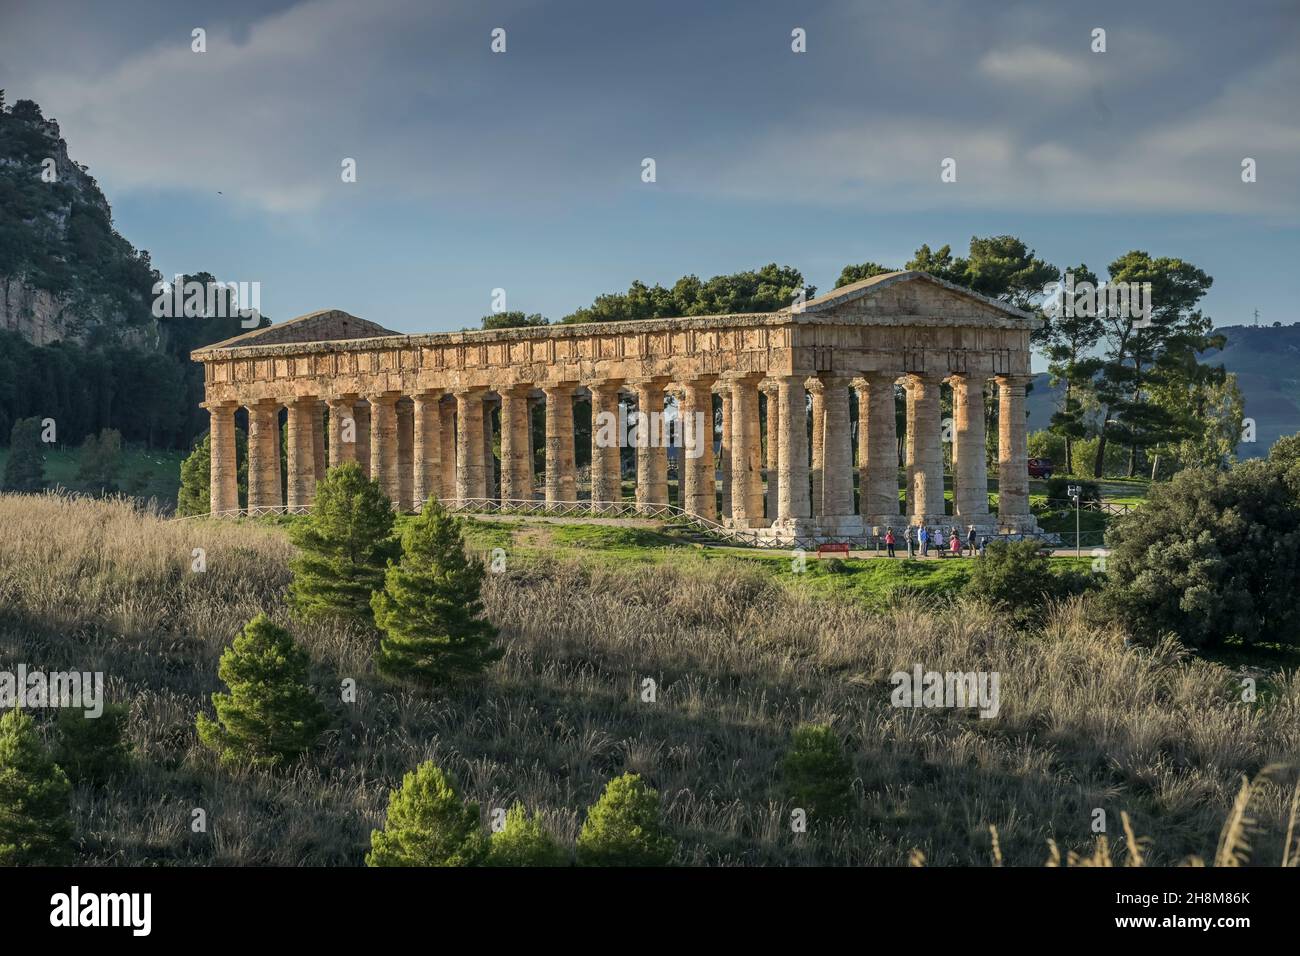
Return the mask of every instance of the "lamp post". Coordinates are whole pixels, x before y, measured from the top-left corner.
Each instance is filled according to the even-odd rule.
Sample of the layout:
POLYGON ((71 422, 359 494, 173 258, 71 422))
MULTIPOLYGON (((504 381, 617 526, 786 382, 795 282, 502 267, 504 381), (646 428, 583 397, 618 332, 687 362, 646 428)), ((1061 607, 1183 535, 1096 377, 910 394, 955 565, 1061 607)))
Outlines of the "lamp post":
POLYGON ((1081 490, 1081 486, 1077 485, 1069 485, 1067 491, 1067 495, 1074 501, 1076 512, 1076 557, 1081 557, 1080 513, 1081 490))

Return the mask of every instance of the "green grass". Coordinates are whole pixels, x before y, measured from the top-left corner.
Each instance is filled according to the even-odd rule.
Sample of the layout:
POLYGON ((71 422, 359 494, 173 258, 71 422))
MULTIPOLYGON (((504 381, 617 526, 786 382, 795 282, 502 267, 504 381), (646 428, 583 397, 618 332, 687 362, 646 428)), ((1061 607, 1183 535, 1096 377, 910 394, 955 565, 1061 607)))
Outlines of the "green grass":
MULTIPOLYGON (((124 448, 115 483, 121 493, 144 499, 155 498, 164 505, 174 506, 179 485, 180 465, 189 452, 175 450, 156 450, 131 447, 124 448)), ((45 474, 48 487, 61 487, 72 491, 92 493, 98 490, 88 487, 78 479, 80 458, 78 450, 56 446, 45 452, 45 474)), ((0 476, 10 453, 7 447, 0 450, 0 476)))
MULTIPOLYGON (((558 559, 599 566, 678 565, 688 560, 758 572, 798 592, 817 597, 840 596, 879 607, 906 592, 936 599, 956 596, 970 579, 974 558, 917 560, 877 558, 820 559, 808 553, 799 560, 792 551, 701 545, 676 536, 671 526, 660 527, 549 522, 535 519, 499 521, 464 518, 465 535, 469 549, 484 555, 499 547, 507 551, 507 562, 558 559)), ((1071 556, 1053 557, 1053 567, 1063 572, 1073 567, 1089 571, 1092 558, 1071 556)))

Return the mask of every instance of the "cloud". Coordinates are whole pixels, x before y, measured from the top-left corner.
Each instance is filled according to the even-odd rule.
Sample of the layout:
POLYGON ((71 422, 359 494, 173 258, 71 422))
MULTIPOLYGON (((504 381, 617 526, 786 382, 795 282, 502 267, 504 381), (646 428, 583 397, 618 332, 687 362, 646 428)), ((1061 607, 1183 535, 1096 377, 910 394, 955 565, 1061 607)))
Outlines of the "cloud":
POLYGON ((1031 84, 1040 88, 1046 86, 1060 89, 1081 90, 1090 83, 1090 73, 1081 58, 1069 58, 1059 53, 1041 48, 1030 47, 1024 48, 990 50, 980 59, 977 68, 981 74, 1000 83, 1019 84, 1031 84))
MULTIPOLYGON (((249 24, 242 39, 220 24, 207 24, 207 53, 192 52, 189 32, 127 58, 103 75, 87 77, 61 63, 61 70, 32 79, 33 97, 59 121, 74 154, 117 188, 151 190, 187 189, 226 196, 276 213, 303 210, 346 195, 340 174, 344 157, 357 159, 359 184, 391 183, 399 196, 437 177, 418 167, 439 142, 453 143, 457 136, 440 119, 457 94, 454 57, 429 55, 439 29, 454 27, 462 35, 469 5, 443 5, 431 19, 432 6, 418 0, 360 3, 349 0, 310 0, 249 24)), ((472 54, 462 43, 461 60, 472 54)))
POLYGON ((1100 129, 1070 113, 1051 129, 1019 128, 1003 109, 995 120, 890 115, 873 108, 869 116, 824 113, 810 118, 803 134, 763 135, 751 143, 733 144, 724 152, 678 160, 699 172, 683 189, 745 200, 763 199, 880 211, 943 208, 1096 212, 1100 211, 1293 215, 1300 210, 1300 123, 1290 106, 1289 91, 1300 87, 1296 56, 1289 53, 1238 78, 1213 99, 1178 115, 1136 120, 1116 110, 1112 121, 1100 129), (1241 159, 1250 156, 1261 165, 1259 183, 1241 183, 1241 159), (957 182, 940 182, 940 162, 949 156, 957 161, 957 182))

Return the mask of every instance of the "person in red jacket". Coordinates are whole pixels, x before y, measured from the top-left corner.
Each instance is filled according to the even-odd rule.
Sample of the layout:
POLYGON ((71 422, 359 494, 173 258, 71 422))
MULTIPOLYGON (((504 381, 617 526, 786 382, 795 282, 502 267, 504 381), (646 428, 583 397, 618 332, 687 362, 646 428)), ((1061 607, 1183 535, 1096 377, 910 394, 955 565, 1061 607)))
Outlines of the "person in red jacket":
POLYGON ((885 542, 888 556, 891 558, 895 558, 895 544, 896 540, 892 528, 888 528, 885 537, 885 542))

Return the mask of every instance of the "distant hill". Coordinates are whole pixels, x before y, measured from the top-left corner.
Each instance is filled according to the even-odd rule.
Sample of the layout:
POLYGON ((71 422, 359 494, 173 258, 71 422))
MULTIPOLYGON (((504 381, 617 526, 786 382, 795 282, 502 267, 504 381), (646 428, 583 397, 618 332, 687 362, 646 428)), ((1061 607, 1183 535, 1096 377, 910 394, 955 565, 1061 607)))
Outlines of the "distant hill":
MULTIPOLYGON (((1204 358, 1208 362, 1223 365, 1228 372, 1236 373, 1244 401, 1244 414, 1256 422, 1256 443, 1239 445, 1237 453, 1242 458, 1264 456, 1273 442, 1279 437, 1300 432, 1300 323, 1284 326, 1228 326, 1215 330, 1228 337, 1224 350, 1207 352, 1204 358)), ((1051 387, 1045 372, 1035 376, 1032 390, 1027 400, 1031 431, 1047 427, 1053 412, 1060 404, 1059 390, 1051 387)))

